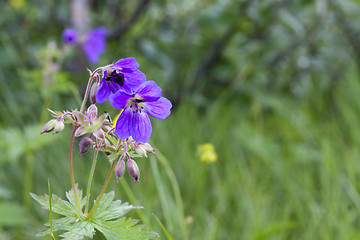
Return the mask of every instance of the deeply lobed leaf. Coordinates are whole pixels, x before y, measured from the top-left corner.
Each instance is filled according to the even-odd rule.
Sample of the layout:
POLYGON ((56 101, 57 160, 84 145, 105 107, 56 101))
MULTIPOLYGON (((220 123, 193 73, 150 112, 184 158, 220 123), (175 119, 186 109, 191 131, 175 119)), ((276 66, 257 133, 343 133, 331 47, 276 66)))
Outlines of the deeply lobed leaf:
POLYGON ((100 221, 94 221, 93 223, 95 228, 104 234, 107 240, 144 240, 157 238, 160 236, 154 232, 144 228, 144 225, 136 225, 138 222, 138 220, 127 218, 122 218, 114 221, 108 221, 104 222, 100 221))
MULTIPOLYGON (((133 209, 143 208, 141 207, 132 206, 128 203, 123 203, 119 200, 113 201, 115 194, 113 191, 103 195, 103 196, 96 209, 89 220, 78 211, 73 190, 69 190, 66 194, 69 201, 63 200, 52 193, 52 211, 65 216, 58 219, 53 220, 53 231, 66 231, 59 236, 64 240, 80 240, 86 237, 92 238, 95 233, 95 229, 101 232, 108 240, 119 239, 151 239, 159 237, 155 232, 145 229, 145 225, 137 225, 139 220, 123 218, 126 213, 133 209)), ((41 204, 42 207, 48 210, 50 209, 48 195, 41 196, 31 193, 32 197, 41 204)), ((82 191, 76 188, 81 207, 85 206, 85 200, 82 196, 82 191)), ((36 235, 39 236, 44 236, 50 234, 50 229, 48 229, 36 235)))

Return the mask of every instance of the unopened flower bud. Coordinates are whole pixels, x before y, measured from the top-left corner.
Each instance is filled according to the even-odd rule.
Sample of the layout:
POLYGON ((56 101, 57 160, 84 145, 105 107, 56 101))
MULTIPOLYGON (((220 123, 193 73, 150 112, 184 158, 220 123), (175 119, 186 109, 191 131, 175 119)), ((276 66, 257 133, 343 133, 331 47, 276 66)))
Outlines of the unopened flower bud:
POLYGON ((59 118, 57 119, 52 119, 46 123, 42 132, 40 133, 42 134, 46 132, 53 132, 53 134, 57 133, 63 130, 65 126, 63 121, 64 120, 59 118))
POLYGON ((148 143, 138 143, 140 144, 136 144, 134 148, 135 148, 135 152, 141 156, 143 156, 147 157, 147 152, 149 152, 154 153, 155 149, 148 143))
POLYGON ((135 152, 142 157, 144 156, 147 157, 146 150, 140 145, 136 145, 135 148, 135 152))
POLYGON ((123 176, 123 175, 125 171, 125 161, 122 159, 120 159, 117 163, 116 168, 115 166, 115 170, 116 180, 114 181, 118 182, 118 179, 123 176))
POLYGON ((64 122, 62 121, 57 120, 52 134, 55 134, 59 132, 63 131, 63 130, 65 126, 64 122))
POLYGON ((51 119, 51 120, 47 122, 44 126, 43 131, 40 133, 42 134, 46 132, 46 133, 51 132, 54 128, 56 124, 57 120, 55 119, 51 119))
POLYGON ((92 120, 96 120, 97 118, 97 108, 95 104, 91 104, 93 105, 90 105, 87 111, 87 116, 92 120))
POLYGON ((127 166, 129 174, 132 176, 136 183, 139 183, 139 179, 140 175, 139 169, 135 161, 131 159, 130 158, 127 162, 127 166))
POLYGON ((92 104, 95 104, 96 102, 96 94, 99 87, 99 83, 97 82, 96 82, 92 85, 90 93, 90 99, 92 104))
POLYGON ((80 140, 79 145, 79 156, 83 155, 82 154, 87 152, 93 143, 93 140, 89 137, 84 137, 80 140))

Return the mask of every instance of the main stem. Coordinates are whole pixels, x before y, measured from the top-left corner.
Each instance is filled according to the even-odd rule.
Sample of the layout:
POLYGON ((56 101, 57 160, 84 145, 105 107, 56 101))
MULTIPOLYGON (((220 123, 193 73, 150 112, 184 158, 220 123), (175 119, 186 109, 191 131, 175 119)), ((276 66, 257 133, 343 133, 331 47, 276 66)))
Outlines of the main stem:
POLYGON ((90 192, 92 180, 94 175, 94 172, 97 160, 98 153, 99 151, 97 147, 94 152, 94 155, 91 169, 88 181, 87 187, 86 198, 85 214, 86 216, 88 212, 89 202, 90 192))
POLYGON ((77 206, 80 213, 83 214, 79 201, 76 190, 75 182, 74 178, 73 169, 73 145, 75 132, 77 128, 78 127, 74 126, 72 131, 70 140, 69 155, 69 167, 71 182, 74 193, 74 194, 76 201, 77 206))
POLYGON ((118 162, 114 160, 111 167, 108 175, 101 191, 96 201, 96 202, 91 210, 87 216, 87 219, 90 219, 91 216, 97 207, 100 201, 103 196, 108 185, 113 172, 115 168, 116 162, 118 162))

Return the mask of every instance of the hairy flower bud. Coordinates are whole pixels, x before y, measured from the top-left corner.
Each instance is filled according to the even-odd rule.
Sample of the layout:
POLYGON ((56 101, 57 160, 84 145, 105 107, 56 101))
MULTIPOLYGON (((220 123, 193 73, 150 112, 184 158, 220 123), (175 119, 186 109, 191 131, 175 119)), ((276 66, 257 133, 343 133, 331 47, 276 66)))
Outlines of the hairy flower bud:
POLYGON ((55 119, 51 119, 51 120, 47 122, 44 126, 43 131, 40 133, 42 134, 46 132, 46 133, 51 132, 54 128, 56 124, 57 120, 55 119))
POLYGON ((79 145, 79 156, 83 155, 82 154, 87 152, 93 143, 92 139, 89 137, 84 137, 80 140, 79 145))
POLYGON ((141 156, 143 156, 147 157, 147 152, 150 152, 155 154, 157 154, 153 152, 157 149, 155 149, 148 143, 136 143, 134 149, 135 147, 135 152, 141 156))
POLYGON ((52 134, 55 134, 59 132, 63 131, 63 130, 65 126, 64 122, 62 121, 57 120, 52 134))
POLYGON ((115 170, 116 180, 114 181, 118 182, 118 179, 123 176, 123 175, 125 171, 125 161, 122 159, 120 159, 117 163, 116 168, 115 166, 115 170))
POLYGON ((127 166, 129 174, 132 176, 136 183, 139 183, 139 179, 140 175, 139 169, 135 161, 131 159, 130 158, 127 162, 127 166))
POLYGON ((97 108, 95 104, 91 104, 93 105, 90 105, 87 111, 87 115, 90 119, 91 120, 96 120, 97 118, 97 108))
POLYGON ((90 95, 90 99, 92 104, 95 104, 96 102, 96 94, 99 87, 99 82, 95 82, 92 86, 91 88, 90 95))
POLYGON ((64 129, 65 126, 63 120, 64 119, 52 119, 46 123, 42 132, 40 133, 42 134, 46 132, 48 133, 50 132, 54 132, 51 134, 54 134, 60 132, 64 129))
POLYGON ((147 157, 146 150, 140 145, 136 145, 135 148, 135 152, 142 157, 144 156, 147 157))

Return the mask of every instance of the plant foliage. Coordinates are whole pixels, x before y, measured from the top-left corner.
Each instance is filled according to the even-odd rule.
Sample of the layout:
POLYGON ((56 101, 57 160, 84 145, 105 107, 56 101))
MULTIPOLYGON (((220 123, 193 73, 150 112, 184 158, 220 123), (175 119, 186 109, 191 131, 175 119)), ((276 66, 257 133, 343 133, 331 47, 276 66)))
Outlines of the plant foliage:
MULTIPOLYGON (((97 230, 101 232, 108 240, 122 239, 135 239, 139 240, 152 239, 159 237, 158 234, 147 229, 142 225, 138 225, 138 220, 124 217, 130 210, 142 208, 130 205, 129 203, 123 203, 119 200, 114 200, 114 192, 112 191, 104 195, 96 209, 89 219, 84 216, 77 208, 76 201, 73 190, 72 189, 66 193, 67 200, 64 200, 52 193, 51 200, 51 205, 52 211, 63 216, 53 221, 53 231, 63 231, 63 233, 59 235, 63 240, 80 240, 86 238, 92 238, 97 230)), ((31 195, 45 210, 50 210, 49 197, 47 194, 41 196, 31 193, 31 195)), ((76 189, 82 209, 85 205, 86 198, 82 196, 82 190, 76 189)), ((51 233, 51 229, 47 229, 36 236, 44 236, 51 233)), ((49 223, 45 225, 49 228, 49 223)))

